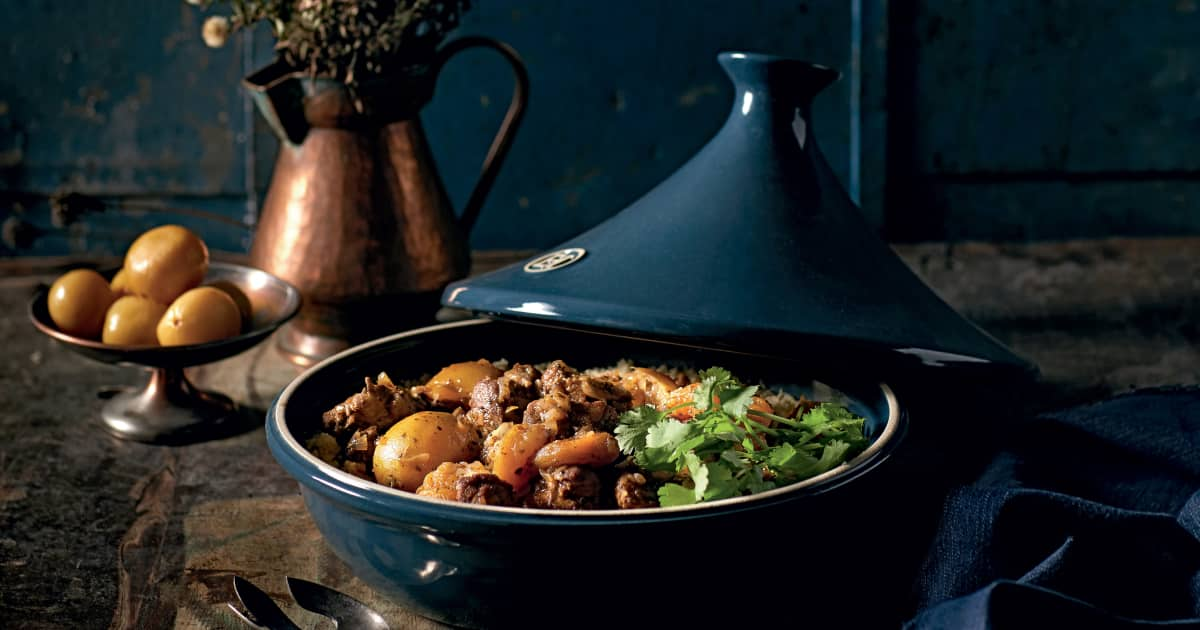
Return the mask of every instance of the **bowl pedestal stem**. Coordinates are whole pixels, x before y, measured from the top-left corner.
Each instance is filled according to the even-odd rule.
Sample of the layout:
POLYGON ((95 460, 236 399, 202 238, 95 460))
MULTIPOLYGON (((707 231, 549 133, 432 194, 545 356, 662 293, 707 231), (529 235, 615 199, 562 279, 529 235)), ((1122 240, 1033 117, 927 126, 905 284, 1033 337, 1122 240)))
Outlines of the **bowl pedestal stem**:
POLYGON ((227 434, 243 422, 237 406, 226 396, 201 390, 187 380, 182 368, 160 368, 152 368, 148 382, 140 389, 129 389, 115 394, 101 409, 101 422, 105 429, 119 438, 154 444, 186 443, 227 434))

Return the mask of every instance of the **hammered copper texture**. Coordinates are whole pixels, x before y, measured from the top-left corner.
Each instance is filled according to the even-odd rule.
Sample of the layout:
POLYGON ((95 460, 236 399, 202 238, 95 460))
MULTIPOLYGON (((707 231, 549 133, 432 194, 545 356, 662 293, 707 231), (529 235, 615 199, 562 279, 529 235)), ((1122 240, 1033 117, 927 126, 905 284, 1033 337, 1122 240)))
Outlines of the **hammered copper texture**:
POLYGON ((434 166, 418 120, 396 122, 375 132, 314 127, 300 146, 282 146, 251 251, 251 263, 294 283, 306 297, 306 305, 295 325, 302 329, 340 337, 347 333, 345 320, 333 312, 364 299, 436 291, 453 279, 464 277, 470 267, 467 249, 434 166))

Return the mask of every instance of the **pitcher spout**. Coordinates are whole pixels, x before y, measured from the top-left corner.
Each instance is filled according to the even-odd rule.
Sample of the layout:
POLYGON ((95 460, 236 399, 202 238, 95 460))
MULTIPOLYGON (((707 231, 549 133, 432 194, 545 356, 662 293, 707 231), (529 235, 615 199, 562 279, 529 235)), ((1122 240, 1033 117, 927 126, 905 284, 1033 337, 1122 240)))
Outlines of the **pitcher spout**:
POLYGON ((278 137, 292 145, 299 145, 307 135, 310 127, 305 115, 303 103, 303 88, 300 76, 292 67, 281 60, 277 60, 244 78, 242 82, 251 95, 252 99, 260 113, 278 137))

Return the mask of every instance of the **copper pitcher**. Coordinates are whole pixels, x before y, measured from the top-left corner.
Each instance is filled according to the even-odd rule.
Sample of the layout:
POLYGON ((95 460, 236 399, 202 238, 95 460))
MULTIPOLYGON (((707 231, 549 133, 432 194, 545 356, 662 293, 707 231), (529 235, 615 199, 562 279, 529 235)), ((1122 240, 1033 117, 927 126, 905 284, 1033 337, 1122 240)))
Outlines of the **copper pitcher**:
POLYGON ((306 365, 347 347, 384 334, 433 322, 443 286, 468 274, 470 261, 468 236, 524 113, 528 89, 527 71, 515 51, 504 43, 481 37, 465 37, 446 44, 429 65, 411 67, 393 77, 352 85, 312 76, 277 62, 243 80, 264 118, 282 141, 250 252, 251 264, 285 279, 300 289, 305 303, 299 315, 278 333, 278 348, 293 362, 306 365), (484 161, 479 179, 458 216, 454 214, 427 143, 418 114, 431 97, 438 73, 453 54, 472 47, 488 47, 502 54, 513 67, 515 82, 511 104, 484 161))

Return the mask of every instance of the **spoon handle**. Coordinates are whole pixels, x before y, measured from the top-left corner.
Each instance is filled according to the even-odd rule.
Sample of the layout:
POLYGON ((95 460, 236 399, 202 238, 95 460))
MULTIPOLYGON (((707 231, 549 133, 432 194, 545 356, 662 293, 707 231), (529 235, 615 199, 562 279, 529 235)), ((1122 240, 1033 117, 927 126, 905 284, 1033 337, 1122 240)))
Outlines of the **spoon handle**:
POLYGON ((238 576, 234 576, 234 590, 243 605, 253 618, 251 621, 235 609, 242 618, 268 630, 302 630, 291 621, 268 595, 250 582, 238 576))

